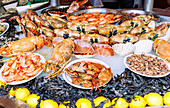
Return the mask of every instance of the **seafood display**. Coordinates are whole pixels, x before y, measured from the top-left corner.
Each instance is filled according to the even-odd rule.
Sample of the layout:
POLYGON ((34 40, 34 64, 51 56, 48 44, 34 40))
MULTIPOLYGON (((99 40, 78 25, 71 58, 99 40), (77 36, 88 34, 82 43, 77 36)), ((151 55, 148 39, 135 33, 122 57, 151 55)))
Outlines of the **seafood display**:
POLYGON ((161 75, 165 75, 170 72, 170 70, 167 64, 163 60, 158 58, 159 57, 154 57, 150 55, 142 54, 133 54, 124 58, 126 59, 125 61, 129 68, 142 74, 152 76, 161 75))
MULTIPOLYGON (((156 24, 155 20, 159 20, 153 15, 136 15, 129 18, 124 18, 127 20, 122 20, 123 16, 119 11, 99 8, 94 9, 95 11, 86 10, 78 11, 88 0, 78 1, 76 0, 68 7, 62 10, 55 8, 51 8, 41 12, 40 16, 35 11, 28 9, 26 13, 21 13, 21 15, 12 17, 8 20, 1 18, 0 22, 7 21, 10 25, 9 30, 4 34, 0 38, 2 42, 0 49, 0 59, 1 75, 6 84, 4 86, 0 81, 0 94, 4 95, 6 94, 14 96, 16 99, 23 100, 33 107, 42 107, 46 101, 50 101, 57 106, 79 107, 79 102, 87 102, 91 108, 107 107, 111 108, 117 106, 120 100, 125 103, 126 107, 133 107, 134 100, 140 96, 144 100, 146 101, 145 105, 151 106, 146 95, 152 94, 151 92, 157 93, 164 103, 165 99, 161 97, 170 91, 170 78, 169 74, 170 52, 170 46, 169 42, 170 24, 169 22, 163 22, 156 24), (23 33, 23 37, 19 37, 14 26, 16 20, 23 33), (15 90, 21 90, 21 88, 26 90, 27 95, 18 96, 18 92, 15 90), (67 16, 67 20, 61 18, 62 14, 57 11, 64 12, 72 13, 67 16), (31 96, 36 97, 36 101, 35 105, 29 103, 31 96), (127 67, 124 72, 117 74, 118 72, 123 66, 127 67), (42 60, 40 54, 32 53, 37 51, 47 59, 42 60), (19 84, 8 85, 11 83, 18 82, 22 82, 25 84, 19 84), (78 58, 88 58, 81 61, 75 60, 78 58), (160 56, 161 58, 145 53, 149 53, 160 56), (124 54, 137 53, 129 55, 124 58, 124 54), (109 65, 105 63, 98 60, 99 59, 108 63, 109 65), (90 59, 88 57, 95 57, 96 59, 90 59), (9 59, 5 57, 14 57, 9 59), (152 47, 155 52, 151 51, 152 47), (123 57, 125 65, 123 64, 123 57), (47 73, 40 73, 43 71, 47 73), (61 14, 58 16, 55 14, 61 14)), ((164 104, 167 105, 166 101, 164 104)))
POLYGON ((87 61, 83 60, 85 61, 81 60, 83 61, 78 61, 70 65, 66 68, 65 67, 64 72, 66 72, 72 79, 72 83, 77 85, 81 85, 83 87, 88 88, 92 87, 91 91, 92 90, 95 88, 96 91, 98 88, 100 92, 100 90, 99 86, 104 86, 105 82, 106 83, 112 78, 113 74, 111 71, 111 68, 105 67, 106 66, 97 62, 95 63, 94 61, 92 62, 85 60, 87 61))
POLYGON ((27 80, 31 77, 33 77, 39 73, 43 68, 43 63, 46 61, 42 61, 42 59, 39 55, 32 53, 23 53, 19 55, 16 55, 18 56, 12 58, 8 60, 7 61, 3 68, 2 75, 2 76, 5 80, 6 83, 10 83, 14 81, 18 81, 27 80))
POLYGON ((71 22, 78 23, 88 24, 93 25, 98 25, 112 23, 116 22, 120 20, 122 16, 120 15, 115 15, 111 13, 107 13, 107 12, 105 13, 96 12, 92 13, 88 13, 82 14, 80 16, 76 16, 72 15, 73 16, 67 16, 67 20, 71 22))

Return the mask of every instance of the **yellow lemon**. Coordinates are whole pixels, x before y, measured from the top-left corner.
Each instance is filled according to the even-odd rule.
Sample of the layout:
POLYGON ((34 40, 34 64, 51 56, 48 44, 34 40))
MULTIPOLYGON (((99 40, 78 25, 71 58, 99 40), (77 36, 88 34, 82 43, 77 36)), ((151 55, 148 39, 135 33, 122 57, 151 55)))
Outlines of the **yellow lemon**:
POLYGON ((151 106, 162 106, 163 104, 163 100, 162 96, 157 93, 152 93, 154 92, 150 93, 144 96, 145 100, 146 100, 148 105, 151 106))
POLYGON ((163 97, 164 103, 166 105, 170 105, 170 92, 166 92, 168 93, 165 93, 163 97))
POLYGON ((77 108, 92 108, 92 106, 91 101, 85 98, 80 98, 76 103, 77 108))
POLYGON ((1 85, 5 86, 5 82, 4 84, 0 79, 0 87, 1 85))
POLYGON ((9 92, 9 95, 14 96, 15 96, 15 94, 16 90, 13 90, 13 86, 9 92))
MULTIPOLYGON (((69 106, 65 106, 65 105, 60 103, 59 108, 71 108, 69 106)), ((66 101, 68 102, 63 102, 66 103, 70 103, 70 101, 66 101)))
POLYGON ((102 102, 106 100, 108 100, 108 102, 106 102, 103 106, 103 108, 110 107, 111 105, 111 104, 110 100, 102 96, 100 96, 95 99, 94 100, 95 107, 96 107, 102 102))
POLYGON ((16 90, 15 95, 16 99, 23 100, 21 101, 26 101, 28 96, 30 95, 30 93, 28 89, 26 88, 20 88, 16 90))
POLYGON ((40 96, 37 96, 37 94, 32 94, 28 96, 27 100, 27 104, 31 106, 36 107, 39 102, 38 103, 38 99, 40 99, 40 96))
POLYGON ((129 106, 130 108, 137 107, 145 107, 147 103, 143 97, 139 96, 134 96, 135 98, 131 100, 130 104, 129 102, 129 106))
POLYGON ((46 99, 48 100, 43 100, 45 101, 41 100, 40 107, 41 108, 58 108, 58 103, 50 99, 46 99))
POLYGON ((112 105, 115 105, 111 108, 127 108, 128 106, 128 105, 127 101, 123 98, 114 98, 112 101, 112 105), (116 103, 115 104, 115 102, 116 102, 116 103))

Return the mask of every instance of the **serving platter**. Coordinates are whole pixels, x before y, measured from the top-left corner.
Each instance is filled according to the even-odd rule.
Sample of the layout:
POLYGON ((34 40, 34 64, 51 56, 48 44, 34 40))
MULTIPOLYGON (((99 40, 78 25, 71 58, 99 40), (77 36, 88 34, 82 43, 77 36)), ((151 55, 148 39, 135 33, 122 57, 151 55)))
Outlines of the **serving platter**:
POLYGON ((0 34, 1 37, 4 33, 6 33, 9 28, 9 24, 5 22, 2 22, 0 25, 6 25, 6 30, 0 34))
POLYGON ((64 5, 62 6, 51 7, 46 9, 45 8, 42 12, 41 10, 41 13, 47 13, 47 15, 57 16, 62 17, 62 18, 66 16, 68 14, 66 12, 69 7, 69 5, 64 5), (52 14, 51 11, 57 12, 61 12, 66 13, 62 15, 52 14))
MULTIPOLYGON (((170 72, 168 72, 164 75, 158 75, 152 76, 140 73, 139 72, 134 70, 130 68, 126 62, 128 56, 129 57, 133 55, 134 54, 130 54, 124 57, 124 64, 127 68, 133 72, 142 76, 154 78, 159 78, 167 76, 170 74, 170 72)), ((159 57, 151 54, 145 54, 146 56, 150 56, 155 58, 156 57, 159 59, 163 60, 165 62, 169 69, 167 70, 170 70, 170 64, 168 63, 166 63, 166 61, 159 57)), ((138 54, 140 54, 139 52, 138 54)))
POLYGON ((131 13, 145 15, 152 15, 157 19, 156 22, 160 22, 160 17, 157 15, 152 11, 153 12, 148 12, 141 10, 125 10, 120 12, 125 13, 131 14, 129 13, 131 13))
MULTIPOLYGON (((77 59, 71 62, 66 66, 65 67, 63 70, 64 70, 69 67, 75 63, 85 61, 85 62, 89 62, 98 63, 103 65, 107 68, 111 67, 110 66, 104 62, 100 60, 96 59, 77 59)), ((72 78, 64 71, 62 75, 63 79, 69 84, 77 88, 84 89, 92 89, 92 87, 88 88, 83 87, 79 85, 73 84, 72 82, 72 78)), ((104 85, 108 83, 110 80, 108 82, 104 83, 104 85)))
MULTIPOLYGON (((17 81, 15 81, 8 83, 5 84, 12 85, 17 85, 25 83, 39 76, 43 71, 43 68, 39 73, 32 77, 31 77, 27 80, 17 81)), ((5 82, 5 79, 2 75, 2 73, 5 67, 5 64, 1 67, 0 72, 0 80, 3 82, 5 82)), ((40 56, 41 60, 40 62, 43 63, 45 63, 46 60, 45 59, 41 54, 35 53, 33 53, 40 56)))

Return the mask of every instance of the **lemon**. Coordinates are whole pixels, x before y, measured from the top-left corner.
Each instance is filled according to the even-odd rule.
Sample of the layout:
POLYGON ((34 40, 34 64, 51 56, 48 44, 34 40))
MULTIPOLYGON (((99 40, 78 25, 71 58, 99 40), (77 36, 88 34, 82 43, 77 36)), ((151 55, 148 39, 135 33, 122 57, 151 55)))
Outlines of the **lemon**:
MULTIPOLYGON (((71 108, 69 106, 65 106, 65 105, 60 103, 59 108, 71 108)), ((63 102, 66 103, 70 103, 70 101, 66 101, 68 102, 63 102)))
POLYGON ((77 108, 92 108, 92 106, 91 101, 85 98, 80 98, 76 103, 77 108))
POLYGON ((163 97, 164 103, 166 105, 170 105, 170 92, 166 92, 168 93, 165 93, 163 97))
POLYGON ((114 98, 112 101, 112 105, 115 105, 111 108, 127 108, 128 106, 128 105, 127 101, 123 98, 114 98), (116 101, 116 105, 115 103, 116 101))
POLYGON ((0 79, 0 87, 1 85, 5 86, 5 82, 4 84, 0 79))
POLYGON ((130 104, 129 102, 129 106, 130 108, 137 107, 145 107, 147 103, 143 97, 139 96, 134 96, 135 98, 131 100, 130 104))
POLYGON ((94 100, 95 107, 96 107, 102 102, 106 100, 108 100, 108 102, 103 105, 103 108, 110 107, 111 105, 111 104, 110 100, 102 96, 100 96, 95 99, 94 100))
POLYGON ((151 106, 162 106, 163 104, 163 100, 162 96, 157 93, 152 93, 154 92, 150 93, 144 96, 145 100, 146 100, 148 105, 151 106))
POLYGON ((9 95, 14 96, 15 96, 15 94, 16 90, 13 90, 13 86, 9 92, 9 95))
POLYGON ((28 89, 26 88, 20 88, 16 90, 15 95, 16 99, 23 100, 21 101, 26 101, 28 96, 30 95, 30 93, 28 89))
POLYGON ((41 99, 40 108, 58 108, 58 103, 50 99, 48 99, 44 101, 42 100, 41 99))
POLYGON ((36 95, 38 94, 32 94, 28 96, 27 100, 27 104, 31 106, 36 107, 39 102, 38 103, 38 99, 41 97, 36 95))

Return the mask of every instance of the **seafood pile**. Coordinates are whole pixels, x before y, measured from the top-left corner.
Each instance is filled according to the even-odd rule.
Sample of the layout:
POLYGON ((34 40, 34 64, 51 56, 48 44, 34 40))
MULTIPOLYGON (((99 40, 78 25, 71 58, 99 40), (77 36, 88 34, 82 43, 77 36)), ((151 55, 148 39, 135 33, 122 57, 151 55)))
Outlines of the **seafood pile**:
POLYGON ((95 25, 104 24, 113 23, 119 21, 122 17, 122 15, 115 15, 111 13, 107 13, 107 12, 105 13, 95 12, 93 13, 89 13, 81 14, 80 16, 76 16, 72 15, 73 16, 67 16, 67 20, 70 22, 75 23, 82 23, 88 25, 86 24, 95 25))
POLYGON ((160 75, 164 75, 170 71, 168 66, 163 60, 158 58, 159 57, 152 57, 151 55, 139 54, 134 54, 130 56, 129 55, 126 59, 126 62, 131 69, 138 72, 142 74, 150 75, 151 76, 160 75))
POLYGON ((5 82, 8 83, 15 81, 20 81, 30 79, 28 78, 33 77, 39 73, 43 68, 43 62, 41 57, 39 57, 41 56, 36 54, 30 53, 23 53, 19 55, 16 55, 18 56, 12 58, 8 60, 7 61, 5 65, 4 66, 2 73, 2 77, 5 78, 5 82))
POLYGON ((108 68, 106 67, 102 64, 88 61, 81 61, 77 62, 73 64, 67 68, 64 69, 64 70, 72 79, 72 83, 78 85, 80 85, 86 88, 88 88, 92 87, 91 91, 92 90, 93 90, 95 86, 96 89, 95 90, 99 89, 100 92, 100 90, 99 86, 104 86, 104 84, 108 82, 113 76, 113 73, 111 72, 111 68, 108 68))
MULTIPOLYGON (((22 29, 25 36, 40 36, 44 38, 44 44, 50 47, 52 47, 52 42, 60 38, 57 37, 60 37, 64 39, 70 38, 74 40, 80 39, 91 44, 87 47, 85 48, 91 50, 92 45, 93 46, 93 50, 97 49, 97 50, 93 52, 96 54, 108 56, 114 56, 114 50, 116 50, 117 55, 121 53, 117 52, 120 47, 115 47, 115 45, 119 44, 123 44, 122 47, 126 43, 132 43, 132 44, 136 43, 141 40, 154 40, 159 37, 161 37, 165 35, 168 30, 169 26, 169 23, 162 23, 158 25, 154 28, 154 26, 148 26, 150 25, 154 25, 153 18, 150 16, 144 15, 140 15, 135 17, 131 20, 128 20, 120 24, 121 25, 103 24, 91 25, 83 23, 76 22, 68 22, 56 16, 50 16, 47 12, 43 12, 42 11, 41 16, 36 15, 38 14, 32 10, 28 9, 26 13, 21 14, 21 18, 17 17, 15 17, 22 29)), ((99 11, 98 13, 94 13, 94 16, 103 16, 105 20, 106 19, 114 16, 113 14, 105 13, 100 14, 99 11)), ((131 48, 132 47, 129 48, 129 45, 125 45, 127 47, 121 49, 129 49, 129 53, 124 53, 123 55, 133 52, 135 49, 135 47, 131 48)), ((93 17, 93 13, 86 13, 81 15, 85 15, 89 16, 84 20, 91 18, 94 19, 93 17)), ((81 50, 76 53, 89 53, 86 51, 87 52, 81 50)), ((68 16, 71 18, 72 17, 77 19, 77 18, 81 16, 68 16)), ((90 24, 96 22, 96 20, 90 20, 90 24)), ((83 45, 79 45, 79 48, 85 45, 83 45)), ((152 41, 150 42, 152 45, 152 41)))

